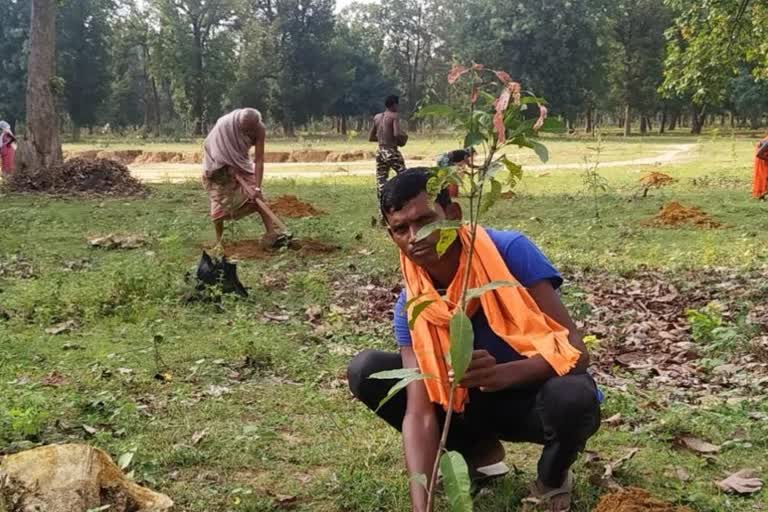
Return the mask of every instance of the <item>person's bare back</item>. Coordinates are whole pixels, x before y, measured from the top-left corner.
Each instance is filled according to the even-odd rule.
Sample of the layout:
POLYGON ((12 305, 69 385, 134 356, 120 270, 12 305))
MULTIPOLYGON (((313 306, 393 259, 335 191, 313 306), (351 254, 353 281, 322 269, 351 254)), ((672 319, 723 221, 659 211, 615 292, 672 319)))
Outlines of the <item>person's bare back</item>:
POLYGON ((388 110, 374 116, 374 127, 376 131, 376 137, 380 147, 390 149, 394 149, 398 147, 397 140, 401 134, 399 122, 399 114, 388 110))

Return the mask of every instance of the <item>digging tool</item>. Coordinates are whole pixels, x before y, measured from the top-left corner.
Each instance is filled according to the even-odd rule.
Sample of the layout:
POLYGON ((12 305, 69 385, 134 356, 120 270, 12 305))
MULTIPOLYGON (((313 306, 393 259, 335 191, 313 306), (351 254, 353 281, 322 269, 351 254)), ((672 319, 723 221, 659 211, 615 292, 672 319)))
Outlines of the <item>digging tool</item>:
POLYGON ((292 239, 292 235, 288 232, 288 228, 270 208, 263 200, 256 198, 255 202, 262 212, 275 224, 281 229, 282 233, 272 243, 272 247, 279 247, 288 245, 292 239))

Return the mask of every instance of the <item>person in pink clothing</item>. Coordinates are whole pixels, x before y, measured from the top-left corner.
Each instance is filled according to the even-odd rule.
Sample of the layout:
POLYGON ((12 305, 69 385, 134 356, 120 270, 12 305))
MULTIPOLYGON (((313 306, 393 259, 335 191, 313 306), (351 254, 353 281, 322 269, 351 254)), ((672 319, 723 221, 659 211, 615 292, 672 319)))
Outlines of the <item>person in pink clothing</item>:
POLYGON ((265 238, 271 241, 283 239, 286 235, 279 233, 269 215, 259 206, 257 199, 263 201, 262 184, 264 169, 264 151, 266 131, 260 112, 251 108, 242 108, 221 117, 205 139, 203 147, 203 183, 209 196, 210 206, 210 215, 214 224, 216 239, 216 249, 221 251, 224 225, 224 221, 237 220, 254 213, 260 213, 266 232, 265 238), (253 160, 248 156, 251 147, 255 148, 253 160))
POLYGON ((6 176, 12 173, 14 169, 15 151, 14 143, 16 143, 16 139, 9 124, 4 121, 0 121, 0 166, 2 169, 2 175, 6 176))

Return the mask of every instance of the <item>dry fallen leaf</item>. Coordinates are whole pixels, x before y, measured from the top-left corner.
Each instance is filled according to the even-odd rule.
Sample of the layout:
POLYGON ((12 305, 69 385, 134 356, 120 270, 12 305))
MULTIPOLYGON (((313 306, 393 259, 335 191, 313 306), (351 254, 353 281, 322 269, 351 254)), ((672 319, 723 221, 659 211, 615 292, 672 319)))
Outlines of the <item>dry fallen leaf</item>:
POLYGON ((205 430, 199 431, 194 433, 191 439, 192 446, 194 446, 198 444, 208 433, 208 429, 203 429, 205 430))
POLYGON ((45 329, 46 334, 53 335, 57 335, 72 331, 74 329, 77 327, 77 323, 73 320, 69 320, 55 325, 45 329))
POLYGON ((67 379, 63 375, 58 372, 54 371, 41 379, 41 384, 45 386, 49 386, 56 387, 63 385, 67 383, 67 379))
POLYGON ((602 421, 602 424, 610 426, 620 425, 622 419, 622 415, 619 413, 616 414, 607 419, 602 421))
POLYGON ((678 444, 698 453, 705 454, 711 454, 719 452, 721 447, 710 443, 698 438, 686 436, 687 437, 682 437, 677 440, 678 444))
POLYGON ((281 508, 287 508, 285 509, 292 508, 297 503, 298 499, 296 496, 288 495, 276 494, 274 497, 276 504, 281 508))
POLYGON ((762 489, 763 483, 756 471, 749 469, 745 469, 731 475, 716 484, 722 491, 730 493, 735 493, 744 495, 757 493, 762 489))

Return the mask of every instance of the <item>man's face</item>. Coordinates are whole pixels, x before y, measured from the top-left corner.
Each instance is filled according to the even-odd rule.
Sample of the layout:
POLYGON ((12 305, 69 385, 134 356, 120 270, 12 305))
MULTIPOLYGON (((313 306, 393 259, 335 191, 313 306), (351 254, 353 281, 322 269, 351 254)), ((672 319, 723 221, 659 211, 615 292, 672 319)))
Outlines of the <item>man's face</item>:
POLYGON ((440 232, 436 231, 426 238, 416 242, 418 231, 423 227, 431 223, 446 219, 447 215, 445 210, 431 199, 425 191, 419 195, 407 202, 401 210, 386 214, 390 236, 395 243, 413 262, 422 267, 426 267, 437 262, 440 258, 435 248, 440 238, 440 232))
POLYGON ((253 145, 257 144, 259 141, 263 139, 266 130, 264 124, 260 122, 255 121, 253 122, 247 122, 242 124, 241 127, 243 134, 250 140, 253 145))
POLYGON ((399 110, 399 104, 395 103, 396 104, 392 104, 389 108, 390 111, 394 112, 398 112, 399 110))

